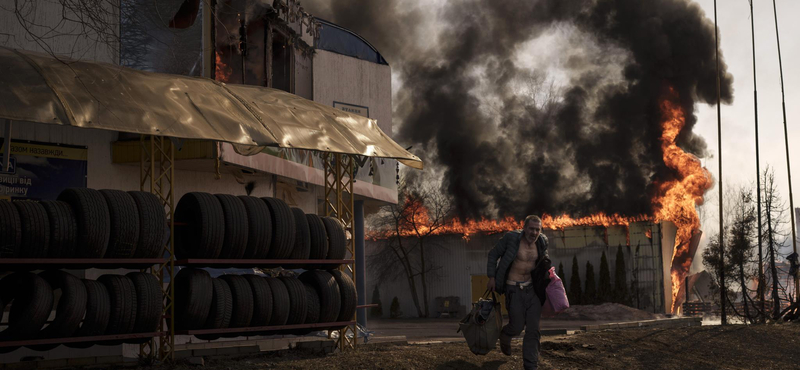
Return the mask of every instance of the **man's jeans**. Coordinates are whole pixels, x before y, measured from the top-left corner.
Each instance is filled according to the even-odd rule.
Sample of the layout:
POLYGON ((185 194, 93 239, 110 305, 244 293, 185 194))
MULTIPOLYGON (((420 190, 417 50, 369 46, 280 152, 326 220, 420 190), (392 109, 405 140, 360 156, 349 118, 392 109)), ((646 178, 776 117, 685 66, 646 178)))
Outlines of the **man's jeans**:
POLYGON ((523 362, 525 370, 537 369, 539 352, 540 338, 540 332, 539 327, 541 312, 541 304, 533 288, 533 284, 522 288, 512 285, 506 285, 506 308, 508 312, 508 324, 503 327, 501 334, 510 337, 518 336, 525 328, 525 334, 523 340, 523 362))

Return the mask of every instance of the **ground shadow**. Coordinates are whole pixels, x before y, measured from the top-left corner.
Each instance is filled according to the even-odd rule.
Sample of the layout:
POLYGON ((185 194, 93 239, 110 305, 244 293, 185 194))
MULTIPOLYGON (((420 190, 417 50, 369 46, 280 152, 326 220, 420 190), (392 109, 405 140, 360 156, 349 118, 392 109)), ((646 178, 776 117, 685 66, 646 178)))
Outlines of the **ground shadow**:
POLYGON ((464 360, 453 360, 440 365, 436 367, 436 370, 497 370, 501 366, 508 361, 504 361, 498 360, 486 362, 479 366, 464 360))

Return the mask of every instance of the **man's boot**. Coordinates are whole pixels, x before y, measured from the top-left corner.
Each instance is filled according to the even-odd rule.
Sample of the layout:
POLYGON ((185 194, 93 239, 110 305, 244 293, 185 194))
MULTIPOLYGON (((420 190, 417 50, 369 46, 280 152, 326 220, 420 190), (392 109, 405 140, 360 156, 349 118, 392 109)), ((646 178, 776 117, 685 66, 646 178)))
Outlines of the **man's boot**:
POLYGON ((511 355, 511 337, 506 335, 506 334, 501 332, 499 339, 501 352, 506 355, 509 356, 511 355))

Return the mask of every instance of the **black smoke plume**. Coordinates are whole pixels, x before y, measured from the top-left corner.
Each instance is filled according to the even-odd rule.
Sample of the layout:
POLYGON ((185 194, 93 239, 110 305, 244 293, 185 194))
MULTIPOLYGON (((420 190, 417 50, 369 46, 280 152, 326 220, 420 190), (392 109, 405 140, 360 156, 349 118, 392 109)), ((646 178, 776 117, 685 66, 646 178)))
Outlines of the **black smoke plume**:
MULTIPOLYGON (((418 148, 420 156, 443 174, 442 189, 454 198, 460 217, 523 216, 530 213, 585 215, 599 211, 627 215, 651 214, 654 186, 677 175, 663 164, 659 138, 662 132, 660 103, 672 88, 685 112, 687 122, 677 142, 686 151, 701 157, 706 156, 706 142, 693 133, 696 103, 715 104, 717 95, 714 26, 697 4, 684 0, 548 0, 530 1, 468 0, 448 2, 440 8, 429 8, 424 0, 414 9, 406 1, 318 0, 305 4, 308 11, 358 32, 384 53, 403 83, 395 101, 395 124, 399 124, 398 142, 418 148), (570 52, 561 66, 567 75, 558 82, 542 71, 518 66, 519 51, 534 40, 555 34, 565 35, 570 52), (420 31, 418 16, 435 11, 436 35, 420 31), (427 38, 436 37, 433 47, 418 46, 427 38)), ((721 95, 724 103, 733 100, 732 77, 721 59, 721 95)), ((549 50, 533 48, 531 58, 548 54, 549 50)))

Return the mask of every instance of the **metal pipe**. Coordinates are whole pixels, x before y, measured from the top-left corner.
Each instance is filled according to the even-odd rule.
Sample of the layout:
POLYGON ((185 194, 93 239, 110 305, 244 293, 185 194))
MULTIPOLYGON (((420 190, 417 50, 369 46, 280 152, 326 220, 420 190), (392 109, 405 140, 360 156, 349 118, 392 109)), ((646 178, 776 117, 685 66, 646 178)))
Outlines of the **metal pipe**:
POLYGON ((11 145, 11 132, 12 122, 10 119, 6 119, 4 123, 4 127, 3 146, 4 149, 2 157, 2 168, 0 172, 8 172, 10 167, 11 145))
POLYGON ((757 204, 758 260, 759 267, 758 268, 759 284, 758 286, 761 311, 763 315, 762 320, 766 320, 765 312, 765 293, 763 264, 763 244, 762 219, 760 175, 760 160, 759 137, 757 93, 756 57, 755 50, 754 23, 753 0, 749 0, 750 6, 751 30, 753 67, 754 95, 755 129, 756 168, 757 198, 757 204))
POLYGON ((723 207, 723 177, 722 154, 721 106, 720 105, 720 72, 719 49, 719 42, 717 22, 717 1, 715 0, 714 5, 715 37, 716 59, 717 103, 718 133, 718 149, 719 153, 718 157, 719 169, 719 224, 720 264, 720 293, 721 315, 721 324, 724 325, 727 323, 726 311, 726 298, 724 250, 724 230, 723 207))
MULTIPOLYGON (((689 281, 689 276, 685 277, 685 303, 688 303, 690 300, 689 281)), ((684 313, 685 315, 685 312, 684 313)))
MULTIPOLYGON (((793 252, 797 254, 797 243, 795 219, 795 210, 793 204, 793 197, 789 148, 788 137, 788 131, 786 113, 785 93, 781 54, 776 2, 773 0, 773 7, 776 33, 777 47, 781 85, 782 107, 785 145, 789 190, 789 197, 791 221, 792 239, 793 252)), ((800 284, 798 284, 798 276, 794 276, 795 288, 795 297, 800 296, 800 284)))
MULTIPOLYGON (((366 305, 366 272, 365 249, 365 240, 363 200, 356 200, 354 203, 354 227, 355 257, 356 274, 357 278, 356 283, 358 301, 358 305, 366 305)), ((357 311, 357 321, 360 326, 367 327, 367 321, 366 308, 359 308, 357 311)))

